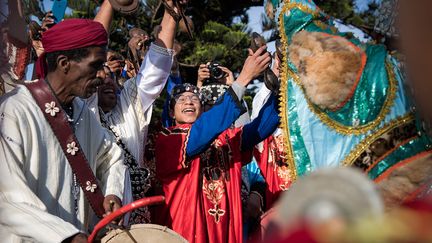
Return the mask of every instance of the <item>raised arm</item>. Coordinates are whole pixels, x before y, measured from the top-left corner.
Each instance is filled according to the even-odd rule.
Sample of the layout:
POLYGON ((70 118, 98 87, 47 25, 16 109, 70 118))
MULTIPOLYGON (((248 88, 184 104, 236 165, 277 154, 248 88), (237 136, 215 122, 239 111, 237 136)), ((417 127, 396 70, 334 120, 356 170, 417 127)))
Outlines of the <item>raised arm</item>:
POLYGON ((245 112, 245 108, 240 101, 242 98, 247 85, 266 68, 268 67, 270 60, 270 56, 266 53, 264 53, 266 47, 263 46, 254 53, 250 49, 248 58, 246 59, 242 70, 238 78, 233 84, 209 111, 202 114, 200 118, 192 125, 186 150, 186 155, 190 157, 198 154, 204 151, 218 135, 231 126, 234 121, 243 113, 245 112))
MULTIPOLYGON (((168 49, 172 49, 173 47, 177 24, 176 20, 172 17, 166 9, 165 9, 163 18, 161 24, 161 28, 159 33, 155 41, 155 44, 161 47, 167 48, 168 49)), ((167 5, 171 6, 172 7, 174 5, 172 1, 166 1, 167 5)), ((174 11, 178 12, 178 11, 174 6, 174 11)), ((184 1, 182 2, 186 2, 188 1, 184 1)))
POLYGON ((94 21, 101 23, 104 27, 107 32, 108 33, 109 33, 110 25, 112 21, 113 13, 113 9, 109 1, 110 0, 104 0, 99 10, 94 19, 94 21))
POLYGON ((277 98, 273 95, 271 95, 265 104, 261 109, 258 115, 252 122, 248 124, 243 127, 242 138, 242 151, 246 151, 251 149, 257 144, 272 134, 275 130, 279 124, 279 120, 277 98))
MULTIPOLYGON (((144 112, 148 108, 159 95, 163 88, 169 76, 173 61, 173 51, 174 39, 176 31, 177 23, 171 15, 170 15, 166 9, 161 24, 161 28, 154 42, 151 46, 149 51, 146 55, 136 79, 137 84, 139 91, 144 112)), ((167 5, 173 6, 173 1, 167 1, 167 5)), ((174 11, 178 11, 175 7, 174 11)))
POLYGON ((189 158, 204 151, 213 141, 218 135, 231 126, 238 117, 246 111, 239 98, 243 96, 245 89, 246 88, 234 83, 216 103, 209 111, 203 113, 194 123, 191 128, 187 146, 186 149, 186 154, 189 158))

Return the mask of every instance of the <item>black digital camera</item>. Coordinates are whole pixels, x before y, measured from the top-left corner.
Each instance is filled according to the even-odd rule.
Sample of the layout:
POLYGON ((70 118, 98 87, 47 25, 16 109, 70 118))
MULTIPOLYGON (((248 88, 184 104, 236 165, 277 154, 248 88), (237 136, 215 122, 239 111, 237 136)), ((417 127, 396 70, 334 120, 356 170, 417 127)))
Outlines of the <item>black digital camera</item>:
POLYGON ((214 81, 216 81, 224 77, 225 77, 225 73, 220 67, 221 65, 217 63, 213 62, 208 65, 208 68, 210 72, 210 79, 214 81))

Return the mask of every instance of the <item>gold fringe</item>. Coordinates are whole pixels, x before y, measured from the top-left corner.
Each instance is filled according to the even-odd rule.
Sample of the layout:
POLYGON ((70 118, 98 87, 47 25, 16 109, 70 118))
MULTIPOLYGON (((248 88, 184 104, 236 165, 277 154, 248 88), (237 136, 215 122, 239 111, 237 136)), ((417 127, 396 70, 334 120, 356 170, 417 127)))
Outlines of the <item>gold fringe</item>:
POLYGON ((296 8, 302 11, 303 12, 313 15, 315 17, 317 17, 318 16, 320 11, 317 5, 315 10, 312 9, 306 5, 300 3, 292 2, 289 0, 285 0, 283 8, 281 12, 281 16, 287 12, 285 11, 288 11, 294 8, 296 8))
POLYGON ((377 131, 372 134, 371 134, 364 139, 352 149, 350 153, 346 156, 342 162, 342 165, 347 166, 351 166, 354 162, 365 150, 369 148, 370 145, 384 134, 390 131, 399 126, 407 124, 413 121, 414 121, 415 118, 413 114, 410 113, 403 116, 397 118, 393 120, 389 123, 384 126, 377 131))
MULTIPOLYGON (((307 6, 299 3, 293 3, 289 0, 284 0, 284 4, 280 13, 279 20, 279 31, 284 52, 283 53, 283 59, 280 70, 281 70, 280 105, 279 109, 281 118, 280 127, 283 133, 285 151, 287 151, 287 162, 291 172, 291 177, 294 182, 297 178, 296 163, 294 157, 292 146, 290 139, 289 124, 287 111, 288 97, 288 83, 290 78, 300 86, 305 93, 297 75, 288 65, 288 59, 287 55, 288 51, 288 39, 285 33, 284 22, 284 14, 290 9, 297 8, 316 17, 319 15, 319 9, 313 10, 307 6)), ((387 62, 386 67, 389 79, 389 93, 384 103, 383 107, 378 116, 375 120, 365 125, 356 127, 351 127, 343 125, 334 121, 326 114, 320 110, 307 99, 309 108, 318 116, 323 123, 340 133, 346 135, 357 135, 362 134, 378 126, 388 113, 392 105, 393 105, 397 89, 397 84, 393 70, 387 62)), ((360 144, 345 158, 344 164, 355 160, 348 156, 353 156, 362 148, 360 144)), ((368 137, 367 139, 373 140, 368 137)))
POLYGON ((284 143, 284 148, 286 152, 287 160, 288 167, 290 168, 290 176, 294 182, 297 178, 297 172, 292 146, 290 141, 290 137, 288 115, 287 109, 288 99, 288 84, 289 80, 288 73, 288 59, 287 55, 288 47, 288 41, 285 33, 283 15, 289 8, 288 4, 290 0, 285 0, 285 3, 280 13, 279 20, 279 24, 281 40, 281 43, 284 50, 282 53, 283 55, 283 59, 281 64, 280 73, 281 80, 280 89, 280 106, 279 108, 280 112, 279 114, 281 119, 280 122, 280 127, 282 131, 283 135, 284 143))
MULTIPOLYGON (((359 135, 371 130, 380 124, 389 112, 394 102, 397 90, 397 82, 395 76, 394 71, 388 62, 386 62, 386 69, 389 80, 389 92, 381 110, 376 119, 366 124, 359 126, 347 126, 335 121, 310 101, 307 97, 304 88, 301 83, 297 74, 286 65, 287 70, 286 73, 293 78, 294 82, 299 85, 303 92, 307 101, 309 109, 318 116, 323 123, 337 132, 344 135, 359 135)), ((282 43, 286 51, 289 45, 285 33, 283 15, 289 10, 293 8, 297 8, 304 12, 317 16, 319 13, 319 9, 313 10, 307 6, 299 3, 293 3, 289 0, 285 0, 284 5, 281 12, 280 11, 279 22, 280 34, 282 38, 282 43)), ((284 57, 284 64, 287 63, 287 58, 284 57)))

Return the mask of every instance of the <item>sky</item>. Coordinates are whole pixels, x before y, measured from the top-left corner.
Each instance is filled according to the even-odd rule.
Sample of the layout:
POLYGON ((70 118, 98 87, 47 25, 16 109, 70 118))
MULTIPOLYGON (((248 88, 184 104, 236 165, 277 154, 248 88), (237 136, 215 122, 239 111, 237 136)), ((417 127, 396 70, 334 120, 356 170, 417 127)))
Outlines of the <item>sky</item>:
MULTIPOLYGON (((259 12, 263 10, 261 10, 257 9, 260 7, 256 7, 256 9, 254 9, 255 7, 250 11, 252 11, 253 19, 251 20, 255 21, 253 22, 260 21, 260 16, 259 12)), ((366 8, 369 1, 370 2, 372 0, 357 0, 357 4, 360 10, 362 10, 366 8)), ((43 7, 46 11, 51 9, 53 2, 53 0, 43 0, 43 7)), ((1 8, 0 6, 1 11, 6 10, 5 6, 6 2, 7 1, 0 1, 1 8)), ((6 13, 7 13, 7 11, 3 11, 6 13)), ((263 9, 262 6, 261 9, 263 9)), ((141 0, 144 1, 146 0, 141 0)), ((0 17, 1 19, 1 15, 0 17)))
MULTIPOLYGON (((271 33, 269 31, 263 33, 261 24, 262 20, 262 16, 264 13, 264 7, 251 7, 247 12, 249 16, 248 28, 268 38, 271 33)), ((363 33, 359 30, 352 27, 339 24, 335 25, 342 31, 349 31, 354 33, 360 40, 364 41, 368 40, 363 37, 363 33)), ((357 0, 357 5, 359 10, 363 10, 367 8, 367 4, 373 0, 357 0)), ((52 8, 53 0, 43 0, 43 7, 46 12, 52 8)), ((269 43, 267 43, 268 51, 273 52, 275 51, 274 41, 269 43)), ((70 8, 65 11, 70 11, 70 8)))
MULTIPOLYGON (((264 37, 268 37, 272 33, 268 32, 263 32, 262 29, 262 15, 264 15, 264 8, 262 7, 252 7, 247 11, 249 18, 248 28, 252 31, 256 32, 264 36, 264 37)), ((345 32, 353 32, 355 36, 361 40, 361 41, 365 41, 367 40, 364 35, 360 30, 350 26, 343 25, 339 23, 335 23, 336 27, 339 28, 340 31, 345 32)), ((373 1, 371 0, 357 0, 356 3, 360 11, 365 10, 367 7, 369 2, 373 1)), ((269 49, 270 51, 274 51, 274 43, 268 43, 269 49)))

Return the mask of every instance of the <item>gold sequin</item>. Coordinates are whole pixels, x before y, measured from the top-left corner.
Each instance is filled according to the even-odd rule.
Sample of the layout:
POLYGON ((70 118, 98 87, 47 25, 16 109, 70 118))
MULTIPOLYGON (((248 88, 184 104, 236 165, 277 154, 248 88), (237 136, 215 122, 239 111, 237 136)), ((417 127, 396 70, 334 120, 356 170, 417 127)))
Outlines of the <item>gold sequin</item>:
POLYGON ((413 121, 415 118, 413 114, 410 113, 406 115, 395 119, 378 130, 368 136, 364 139, 352 149, 350 153, 346 156, 342 162, 342 165, 347 166, 351 166, 354 162, 365 150, 369 148, 370 145, 384 134, 390 131, 399 126, 407 124, 413 121))
POLYGON ((348 126, 340 123, 334 120, 328 116, 325 112, 320 109, 309 100, 305 94, 305 91, 300 81, 298 76, 292 69, 288 68, 288 73, 293 79, 296 84, 299 85, 306 99, 309 108, 322 122, 335 131, 341 134, 346 135, 360 135, 365 133, 375 128, 382 122, 389 112, 394 103, 396 95, 397 89, 397 83, 394 72, 390 64, 386 61, 386 68, 389 80, 388 94, 381 110, 377 117, 373 120, 366 124, 357 126, 348 126))
MULTIPOLYGON (((281 82, 280 89, 280 112, 279 114, 281 118, 280 123, 280 127, 282 131, 283 135, 284 145, 286 153, 288 166, 290 169, 290 175, 293 182, 297 179, 297 172, 292 147, 290 140, 289 124, 287 111, 288 97, 288 79, 289 81, 288 72, 288 61, 287 52, 288 42, 285 33, 284 23, 283 16, 286 11, 290 9, 288 5, 289 1, 285 1, 285 3, 279 17, 279 25, 281 36, 281 43, 284 51, 282 52, 283 58, 280 69, 281 82)), ((296 7, 292 5, 291 8, 296 7)))

